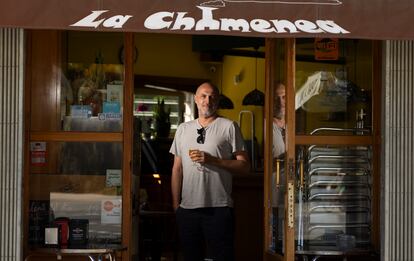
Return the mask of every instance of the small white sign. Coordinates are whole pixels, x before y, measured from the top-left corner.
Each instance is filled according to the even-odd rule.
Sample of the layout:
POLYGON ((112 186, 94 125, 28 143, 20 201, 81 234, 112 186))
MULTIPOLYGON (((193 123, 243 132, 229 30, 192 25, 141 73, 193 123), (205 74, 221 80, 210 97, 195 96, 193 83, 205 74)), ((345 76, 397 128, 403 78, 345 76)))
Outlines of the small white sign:
POLYGON ((122 105, 123 103, 123 85, 117 84, 107 84, 107 102, 116 102, 122 105))
POLYGON ((98 119, 102 121, 107 120, 112 120, 117 121, 122 120, 122 114, 120 113, 98 113, 98 119))
POLYGON ((101 201, 101 224, 121 224, 122 214, 122 200, 120 199, 106 199, 101 201))
POLYGON ((31 142, 30 145, 30 150, 33 151, 46 151, 46 142, 31 142))
POLYGON ((121 186, 122 184, 122 171, 119 169, 107 169, 106 172, 106 187, 112 187, 121 186))
POLYGON ((46 142, 30 142, 30 147, 31 161, 31 165, 36 166, 45 166, 46 164, 46 142))

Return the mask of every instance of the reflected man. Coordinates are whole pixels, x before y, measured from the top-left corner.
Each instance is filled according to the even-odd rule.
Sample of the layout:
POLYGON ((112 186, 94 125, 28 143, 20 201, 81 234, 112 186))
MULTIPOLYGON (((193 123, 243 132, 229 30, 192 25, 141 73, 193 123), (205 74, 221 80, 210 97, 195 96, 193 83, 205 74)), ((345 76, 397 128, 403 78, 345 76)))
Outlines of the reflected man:
POLYGON ((281 83, 277 83, 275 87, 274 98, 273 122, 273 158, 282 159, 284 155, 285 151, 285 85, 281 83))

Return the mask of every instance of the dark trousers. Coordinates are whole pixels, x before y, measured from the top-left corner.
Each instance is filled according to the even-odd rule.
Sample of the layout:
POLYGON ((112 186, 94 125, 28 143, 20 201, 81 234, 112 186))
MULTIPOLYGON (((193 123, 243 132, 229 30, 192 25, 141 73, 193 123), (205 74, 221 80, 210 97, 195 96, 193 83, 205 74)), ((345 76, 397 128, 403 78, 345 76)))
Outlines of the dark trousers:
POLYGON ((176 218, 178 226, 181 245, 183 249, 184 259, 186 261, 197 261, 204 260, 204 258, 209 258, 215 261, 234 261, 234 220, 233 209, 229 207, 206 208, 190 209, 186 209, 179 207, 176 212, 176 218), (207 249, 207 254, 205 255, 205 249, 207 249))

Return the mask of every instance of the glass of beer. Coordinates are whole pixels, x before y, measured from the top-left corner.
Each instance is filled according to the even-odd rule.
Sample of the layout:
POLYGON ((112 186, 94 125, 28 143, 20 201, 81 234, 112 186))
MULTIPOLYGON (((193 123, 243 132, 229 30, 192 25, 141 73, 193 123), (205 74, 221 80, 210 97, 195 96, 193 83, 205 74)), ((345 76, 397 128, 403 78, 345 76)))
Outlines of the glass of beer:
MULTIPOLYGON (((201 163, 200 163, 193 161, 193 165, 197 167, 197 170, 202 172, 204 169, 204 168, 201 163)), ((199 149, 195 149, 191 148, 189 150, 189 155, 191 159, 191 155, 194 153, 199 152, 199 149)))

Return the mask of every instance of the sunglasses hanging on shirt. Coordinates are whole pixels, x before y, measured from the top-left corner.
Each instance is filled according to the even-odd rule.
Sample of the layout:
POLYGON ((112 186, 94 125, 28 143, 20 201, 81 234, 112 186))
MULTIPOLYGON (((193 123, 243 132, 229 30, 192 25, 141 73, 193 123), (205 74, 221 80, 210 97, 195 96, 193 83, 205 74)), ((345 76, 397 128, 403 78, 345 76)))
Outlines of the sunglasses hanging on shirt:
POLYGON ((201 129, 197 129, 197 134, 200 136, 198 136, 196 141, 197 141, 198 144, 204 144, 205 140, 205 129, 203 128, 199 128, 201 129))

